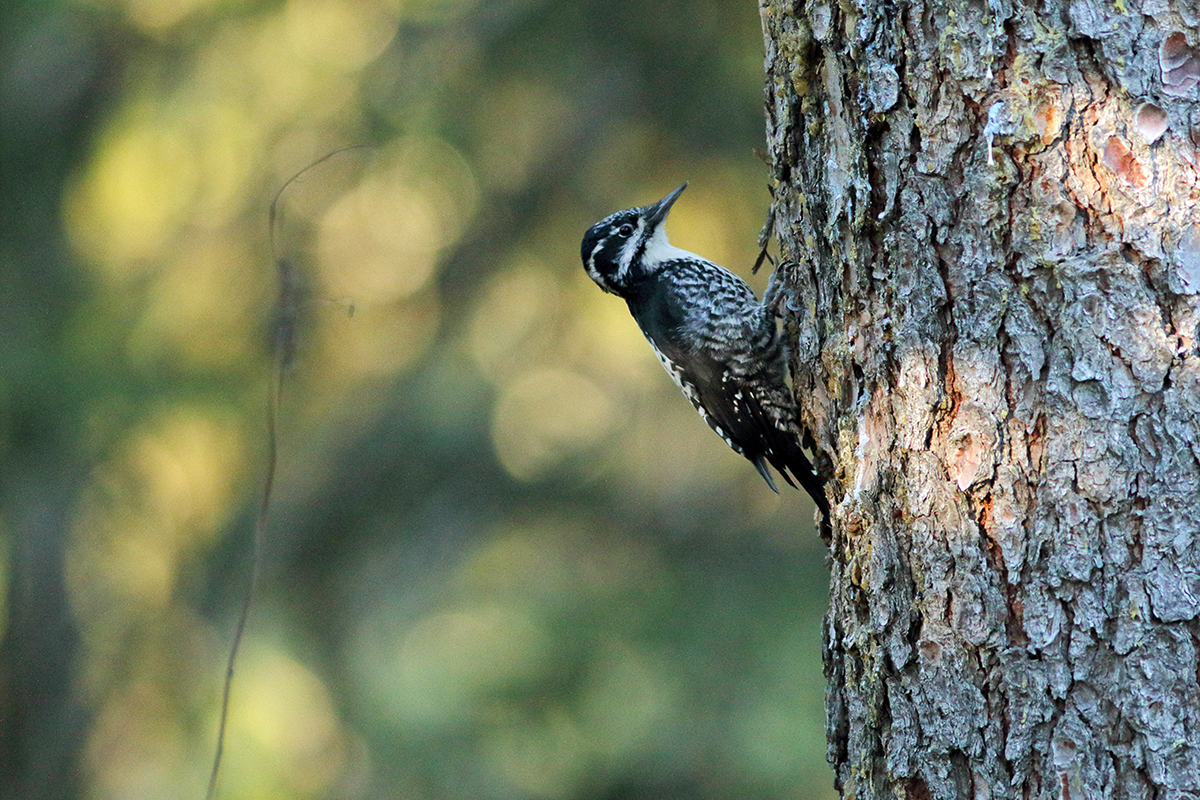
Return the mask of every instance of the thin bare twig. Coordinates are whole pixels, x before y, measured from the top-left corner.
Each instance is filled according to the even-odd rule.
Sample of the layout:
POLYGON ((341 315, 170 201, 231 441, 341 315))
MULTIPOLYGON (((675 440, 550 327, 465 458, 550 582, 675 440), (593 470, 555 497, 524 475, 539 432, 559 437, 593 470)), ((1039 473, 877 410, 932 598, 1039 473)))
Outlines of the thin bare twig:
POLYGON ((286 189, 308 172, 331 158, 347 151, 361 148, 367 145, 352 145, 333 150, 293 175, 279 187, 269 206, 269 226, 279 283, 273 322, 273 354, 272 377, 266 404, 267 457, 260 504, 254 522, 250 575, 235 629, 226 665, 216 746, 206 796, 206 800, 214 800, 223 752, 236 659, 244 636, 261 569, 262 553, 277 463, 277 417, 282 396, 284 374, 294 358, 301 293, 295 267, 289 259, 278 254, 276 243, 276 229, 279 218, 279 202, 286 189))

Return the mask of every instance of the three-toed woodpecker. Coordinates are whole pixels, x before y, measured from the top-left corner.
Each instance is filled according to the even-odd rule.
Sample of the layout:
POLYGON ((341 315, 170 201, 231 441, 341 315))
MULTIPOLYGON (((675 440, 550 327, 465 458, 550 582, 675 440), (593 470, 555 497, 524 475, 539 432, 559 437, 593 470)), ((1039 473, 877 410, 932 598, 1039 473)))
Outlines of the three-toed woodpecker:
POLYGON ((619 211, 593 225, 583 237, 581 252, 584 268, 602 290, 622 297, 664 367, 707 423, 736 452, 750 460, 772 489, 777 491, 767 464, 774 466, 791 486, 799 482, 827 517, 829 509, 821 481, 801 447, 801 434, 795 413, 795 402, 786 382, 786 356, 773 313, 762 304, 742 279, 704 258, 669 244, 663 224, 671 207, 686 187, 686 182, 655 204, 619 211))

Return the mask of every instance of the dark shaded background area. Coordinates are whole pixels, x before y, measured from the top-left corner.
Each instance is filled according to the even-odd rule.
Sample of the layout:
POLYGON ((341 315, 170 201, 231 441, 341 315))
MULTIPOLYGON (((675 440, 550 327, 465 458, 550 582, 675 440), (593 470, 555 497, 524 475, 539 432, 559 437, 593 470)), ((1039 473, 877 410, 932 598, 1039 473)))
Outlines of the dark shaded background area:
POLYGON ((238 667, 221 798, 785 798, 833 796, 824 756, 819 643, 826 571, 806 498, 775 495, 705 427, 663 373, 619 300, 599 293, 579 268, 578 241, 591 221, 691 181, 669 225, 673 241, 748 275, 768 197, 761 161, 761 38, 754 2, 547 2, 543 0, 306 0, 77 0, 0 6, 0 796, 7 798, 201 798, 215 737, 223 660, 248 572, 251 516, 262 481, 277 256, 297 268, 296 357, 286 376, 280 415, 280 469, 260 593, 238 667), (350 143, 370 145, 329 159, 288 188, 275 243, 268 236, 267 205, 284 180, 323 154, 350 143))

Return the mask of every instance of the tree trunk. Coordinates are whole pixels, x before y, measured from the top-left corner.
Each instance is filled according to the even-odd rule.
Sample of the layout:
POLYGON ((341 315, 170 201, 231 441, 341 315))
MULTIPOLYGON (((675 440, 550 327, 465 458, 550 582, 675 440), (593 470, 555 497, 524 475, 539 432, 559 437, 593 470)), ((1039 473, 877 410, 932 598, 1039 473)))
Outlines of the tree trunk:
POLYGON ((896 2, 841 4, 763 0, 769 141, 774 183, 774 225, 784 260, 777 275, 793 351, 795 388, 829 483, 833 513, 831 605, 825 628, 829 757, 844 798, 1171 798, 1200 796, 1200 359, 1195 338, 1200 311, 1199 151, 1200 13, 1164 2, 896 2))

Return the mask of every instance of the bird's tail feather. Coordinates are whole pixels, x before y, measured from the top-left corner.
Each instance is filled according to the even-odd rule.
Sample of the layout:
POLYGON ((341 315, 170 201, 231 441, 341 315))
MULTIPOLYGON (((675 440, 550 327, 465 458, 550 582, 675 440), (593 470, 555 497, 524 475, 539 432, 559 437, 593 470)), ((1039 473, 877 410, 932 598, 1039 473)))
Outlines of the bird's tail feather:
POLYGON ((752 415, 756 417, 759 428, 764 434, 765 452, 750 459, 772 489, 778 492, 767 466, 767 462, 776 469, 788 484, 794 488, 802 488, 813 500, 822 515, 822 535, 828 535, 830 507, 824 488, 824 481, 819 475, 803 449, 799 430, 790 425, 782 428, 772 416, 766 413, 762 405, 756 401, 747 404, 752 415))

